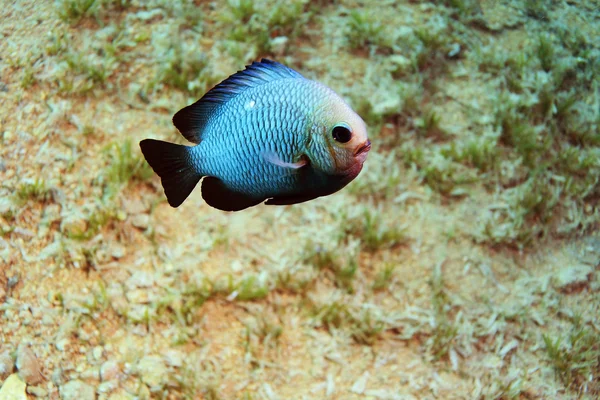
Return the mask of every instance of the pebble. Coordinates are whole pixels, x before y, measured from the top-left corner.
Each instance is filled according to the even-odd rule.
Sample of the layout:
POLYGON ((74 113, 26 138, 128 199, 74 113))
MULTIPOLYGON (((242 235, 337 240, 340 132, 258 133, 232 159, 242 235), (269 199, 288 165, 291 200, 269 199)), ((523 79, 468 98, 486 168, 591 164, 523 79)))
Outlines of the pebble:
POLYGON ((373 106, 373 113, 377 115, 382 115, 390 113, 395 112, 402 107, 402 100, 399 95, 393 96, 395 95, 389 95, 391 96, 376 102, 373 106))
POLYGON ((408 58, 402 55, 398 54, 394 55, 392 55, 388 58, 396 67, 396 68, 402 71, 406 71, 413 66, 412 65, 412 61, 408 58))
POLYGON ((118 392, 111 394, 108 400, 134 400, 136 397, 134 395, 130 394, 124 390, 120 389, 118 392))
POLYGON ((43 212, 43 219, 49 221, 54 221, 59 219, 60 217, 60 206, 57 204, 50 204, 45 207, 45 208, 43 212))
POLYGON ((148 214, 137 214, 132 217, 131 222, 134 227, 141 229, 147 229, 149 225, 150 218, 148 214))
POLYGON ((57 340, 55 344, 56 348, 60 351, 64 351, 66 350, 66 346, 70 344, 70 340, 67 338, 63 338, 58 340, 57 340))
POLYGON ((158 17, 156 16, 160 16, 165 12, 161 9, 152 9, 154 10, 146 11, 140 11, 134 14, 133 13, 133 18, 135 18, 143 21, 147 21, 151 19, 158 17))
POLYGON ((183 363, 184 355, 182 351, 171 349, 164 353, 164 357, 166 362, 169 366, 178 367, 182 367, 183 363))
POLYGON ((123 246, 119 244, 112 244, 110 248, 110 253, 113 258, 118 259, 123 258, 126 254, 126 248, 123 246))
POLYGON ((143 289, 134 289, 132 290, 127 292, 126 296, 128 300, 130 303, 139 304, 144 304, 149 303, 149 298, 148 291, 143 289))
POLYGON ((63 204, 66 200, 66 196, 63 190, 62 190, 58 188, 52 188, 50 191, 52 198, 53 202, 60 204, 63 204))
POLYGON ((63 371, 61 368, 55 368, 52 372, 51 376, 51 380, 54 385, 59 386, 64 382, 63 371))
POLYGON ((141 214, 146 212, 150 209, 149 208, 141 199, 130 199, 126 201, 123 201, 123 207, 126 212, 131 215, 137 214, 141 214))
POLYGON ((141 270, 137 270, 139 271, 135 271, 127 281, 127 286, 132 288, 137 287, 143 288, 144 287, 149 287, 153 286, 154 282, 154 277, 151 273, 141 270))
POLYGON ((35 385, 41 382, 43 378, 41 374, 38 361, 34 353, 27 345, 21 344, 17 350, 16 364, 20 377, 29 385, 35 385))
POLYGON ((586 288, 589 284, 590 278, 593 274, 594 268, 589 265, 582 264, 580 265, 574 265, 562 268, 558 271, 554 277, 554 283, 562 292, 568 293, 577 292, 586 288))
POLYGON ((80 378, 84 379, 88 379, 99 380, 100 378, 100 371, 98 367, 91 367, 81 372, 80 377, 80 378))
POLYGON ((19 313, 19 317, 22 322, 22 324, 26 326, 31 324, 33 320, 33 317, 31 312, 27 309, 28 310, 21 310, 19 313))
POLYGON ((149 400, 152 398, 151 395, 150 390, 145 384, 141 384, 138 389, 136 394, 137 394, 136 398, 142 400, 149 400))
POLYGON ((49 314, 44 314, 41 319, 41 323, 44 325, 53 325, 55 321, 54 317, 49 314))
POLYGON ((0 354, 0 381, 3 380, 14 371, 14 361, 12 357, 11 356, 9 351, 5 351, 1 353, 0 354))
POLYGON ((60 230, 68 236, 79 236, 86 232, 88 226, 86 220, 80 217, 74 216, 70 216, 62 220, 60 230))
POLYGON ((46 397, 49 395, 48 394, 47 390, 40 386, 28 386, 27 389, 27 393, 28 393, 37 397, 46 397))
POLYGON ((101 383, 97 386, 97 390, 100 395, 108 393, 113 391, 117 388, 119 387, 119 383, 116 379, 111 381, 105 381, 101 383))
POLYGON ((98 361, 102 358, 103 354, 103 349, 101 346, 97 346, 93 348, 92 354, 93 358, 98 361))
POLYGON ((100 368, 100 374, 102 381, 109 381, 117 378, 120 372, 120 368, 118 362, 114 360, 109 360, 102 364, 100 368))
POLYGON ((150 387, 151 391, 160 390, 166 381, 168 371, 162 358, 162 357, 155 355, 150 355, 142 358, 138 363, 136 369, 142 381, 143 382, 150 387))
POLYGON ((0 214, 4 214, 10 212, 14 206, 12 202, 9 198, 0 198, 0 214))
POLYGON ((288 48, 289 46, 288 41, 289 43, 289 38, 285 36, 280 36, 273 38, 270 42, 271 48, 274 54, 281 56, 283 56, 288 48))
POLYGON ((7 287, 10 289, 14 288, 18 283, 19 281, 19 275, 17 274, 18 275, 14 275, 8 278, 7 287))
POLYGON ((80 380, 73 380, 61 386, 59 390, 60 394, 62 400, 95 400, 96 396, 95 389, 91 386, 80 380))
POLYGON ((12 374, 5 380, 0 390, 0 400, 27 400, 26 388, 26 384, 20 378, 17 374, 12 374))

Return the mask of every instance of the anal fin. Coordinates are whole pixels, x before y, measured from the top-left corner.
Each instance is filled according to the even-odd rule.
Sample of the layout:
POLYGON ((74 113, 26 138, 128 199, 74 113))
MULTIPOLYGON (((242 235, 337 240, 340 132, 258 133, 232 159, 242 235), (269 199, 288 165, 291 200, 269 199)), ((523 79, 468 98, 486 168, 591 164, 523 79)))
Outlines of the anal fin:
POLYGON ((202 182, 202 196, 208 205, 223 211, 239 211, 262 203, 266 199, 252 197, 248 195, 234 191, 226 187, 220 179, 213 177, 205 177, 202 182))

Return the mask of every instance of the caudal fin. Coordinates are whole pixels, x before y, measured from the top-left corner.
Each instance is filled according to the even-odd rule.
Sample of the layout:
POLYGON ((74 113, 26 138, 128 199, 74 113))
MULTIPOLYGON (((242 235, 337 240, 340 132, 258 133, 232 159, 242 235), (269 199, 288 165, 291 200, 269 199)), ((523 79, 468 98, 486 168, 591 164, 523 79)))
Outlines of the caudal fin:
POLYGON ((191 147, 150 139, 145 139, 140 142, 140 148, 146 160, 155 172, 159 175, 169 204, 173 207, 177 207, 182 204, 192 191, 202 177, 194 168, 192 158, 190 153, 191 147))

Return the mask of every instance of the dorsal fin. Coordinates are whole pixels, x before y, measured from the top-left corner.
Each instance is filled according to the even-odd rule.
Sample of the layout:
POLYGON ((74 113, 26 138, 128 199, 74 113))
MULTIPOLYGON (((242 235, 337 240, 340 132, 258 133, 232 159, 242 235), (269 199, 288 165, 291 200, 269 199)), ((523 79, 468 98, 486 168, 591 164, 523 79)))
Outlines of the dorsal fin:
POLYGON ((280 63, 263 58, 260 62, 254 62, 246 67, 245 69, 232 75, 217 85, 203 96, 200 100, 182 109, 175 114, 173 118, 173 123, 186 139, 195 143, 199 143, 205 124, 218 107, 228 102, 228 101, 249 88, 256 87, 272 81, 283 79, 305 79, 302 75, 294 70, 280 63))

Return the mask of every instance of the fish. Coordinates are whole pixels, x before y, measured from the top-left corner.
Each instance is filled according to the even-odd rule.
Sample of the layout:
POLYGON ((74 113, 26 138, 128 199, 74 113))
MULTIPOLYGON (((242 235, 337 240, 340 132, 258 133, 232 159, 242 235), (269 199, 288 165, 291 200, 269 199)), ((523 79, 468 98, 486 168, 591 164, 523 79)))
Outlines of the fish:
POLYGON ((140 142, 141 152, 150 166, 160 178, 169 205, 175 208, 182 204, 200 181, 202 198, 210 206, 223 211, 240 211, 263 203, 267 205, 288 205, 301 203, 337 192, 359 175, 371 146, 365 122, 342 98, 326 85, 306 78, 297 71, 278 62, 263 58, 252 63, 215 86, 194 103, 179 110, 173 117, 173 123, 184 138, 195 145, 182 145, 154 139, 145 139, 140 142))

